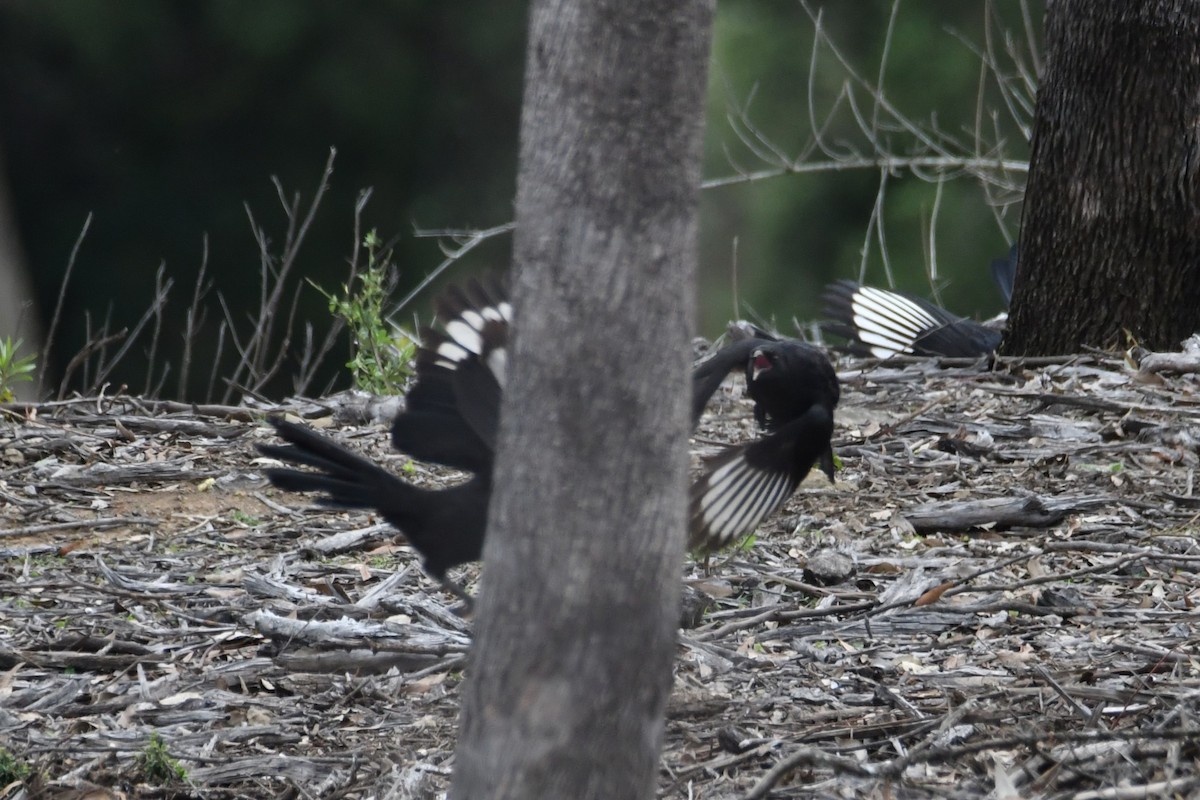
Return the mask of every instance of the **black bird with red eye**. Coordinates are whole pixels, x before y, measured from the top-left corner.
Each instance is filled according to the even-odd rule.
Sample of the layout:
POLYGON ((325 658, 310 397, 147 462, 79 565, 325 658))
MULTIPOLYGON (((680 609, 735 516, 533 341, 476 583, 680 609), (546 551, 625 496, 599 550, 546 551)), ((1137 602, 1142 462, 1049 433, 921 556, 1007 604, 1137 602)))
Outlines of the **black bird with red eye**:
POLYGON ((711 551, 751 532, 769 515, 782 506, 816 463, 833 482, 834 461, 831 443, 834 410, 840 398, 840 387, 832 365, 820 349, 796 340, 768 338, 760 331, 755 337, 734 342, 695 368, 693 416, 698 419, 708 398, 728 373, 743 364, 748 396, 754 401, 754 418, 766 431, 765 436, 749 444, 732 447, 716 457, 691 489, 690 547, 711 551))

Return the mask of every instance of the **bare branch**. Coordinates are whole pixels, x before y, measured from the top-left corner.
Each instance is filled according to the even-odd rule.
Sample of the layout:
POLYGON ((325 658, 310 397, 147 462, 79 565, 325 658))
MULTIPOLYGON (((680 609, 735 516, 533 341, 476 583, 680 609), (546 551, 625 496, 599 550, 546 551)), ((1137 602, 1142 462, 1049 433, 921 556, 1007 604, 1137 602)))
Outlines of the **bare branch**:
MULTIPOLYGON (((92 222, 93 216, 90 211, 86 217, 79 234, 70 252, 65 273, 61 283, 54 313, 46 337, 42 357, 43 364, 49 365, 68 285, 75 265, 80 248, 92 222)), ((45 368, 38 370, 37 396, 41 396, 44 388, 45 368)), ((60 386, 60 397, 63 390, 60 386)))
POLYGON ((155 275, 156 296, 162 296, 163 302, 152 306, 153 331, 150 337, 146 363, 146 378, 143 390, 143 396, 156 396, 151 389, 159 341, 161 336, 163 317, 167 297, 163 290, 169 282, 165 282, 166 263, 161 261, 155 275))
POLYGON ((62 400, 65 396, 70 379, 75 370, 81 367, 86 367, 89 358, 94 354, 101 351, 110 344, 121 340, 127 335, 128 329, 123 329, 112 335, 101 335, 96 338, 89 337, 88 341, 85 345, 72 359, 64 370, 63 377, 60 383, 57 399, 62 400))
POLYGON ((389 315, 389 320, 397 314, 422 291, 450 266, 483 242, 496 236, 512 232, 515 228, 515 222, 508 222, 488 229, 473 231, 449 230, 428 230, 414 229, 414 236, 421 238, 430 238, 449 239, 455 242, 455 246, 445 251, 447 254, 445 259, 395 306, 389 315))
POLYGON ((211 283, 205 284, 209 253, 208 237, 206 233, 202 238, 202 256, 198 274, 194 286, 192 299, 186 312, 183 335, 184 344, 177 393, 179 398, 185 398, 187 391, 187 381, 190 373, 193 349, 193 344, 207 316, 200 303, 211 287, 211 283))
POLYGON ((113 369, 119 364, 147 324, 161 312, 161 308, 165 304, 175 280, 168 278, 157 286, 155 296, 150 306, 143 314, 117 352, 108 363, 101 365, 94 381, 88 391, 94 393, 106 382, 113 369))
MULTIPOLYGON (((881 53, 878 74, 876 84, 882 94, 890 46, 895 30, 895 25, 899 10, 900 0, 894 0, 885 34, 883 48, 881 53)), ((880 105, 876 102, 872 116, 871 131, 872 137, 878 136, 878 132, 880 105)))

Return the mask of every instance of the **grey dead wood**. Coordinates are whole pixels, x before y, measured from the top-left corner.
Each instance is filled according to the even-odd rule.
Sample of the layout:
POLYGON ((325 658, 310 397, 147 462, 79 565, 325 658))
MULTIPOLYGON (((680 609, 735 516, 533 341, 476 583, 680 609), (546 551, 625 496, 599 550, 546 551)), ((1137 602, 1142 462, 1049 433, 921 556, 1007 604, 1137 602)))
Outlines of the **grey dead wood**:
POLYGON ((283 777, 302 785, 312 783, 324 769, 307 759, 275 755, 266 755, 260 757, 235 760, 195 769, 193 779, 217 786, 242 782, 264 775, 283 777))
POLYGON ((364 549, 370 545, 395 538, 396 532, 394 528, 387 523, 377 523, 368 527, 347 531, 343 531, 308 542, 305 546, 315 552, 326 556, 330 556, 364 549))
POLYGON ((104 519, 87 519, 50 523, 44 523, 8 528, 0 530, 0 537, 17 537, 56 532, 61 532, 84 529, 84 530, 101 531, 111 528, 139 526, 152 527, 159 523, 155 520, 143 517, 111 517, 104 519))
POLYGON ((990 527, 1047 527, 1060 521, 1068 514, 1102 507, 1114 502, 1112 497, 1076 496, 1045 497, 1032 496, 1012 498, 989 498, 983 500, 928 504, 904 511, 904 518, 919 532, 944 531, 962 531, 990 527))
POLYGON ((407 674, 458 669, 465 663, 465 656, 444 656, 415 653, 402 653, 355 647, 355 641, 330 641, 326 650, 303 646, 288 647, 275 655, 274 660, 277 665, 290 672, 305 673, 353 674, 358 676, 392 674, 398 673, 407 674))
POLYGON ((242 587, 250 594, 259 598, 276 598, 300 605, 332 606, 335 602, 329 596, 309 588, 296 585, 292 582, 279 578, 250 571, 243 576, 242 587))
POLYGON ((713 7, 704 0, 621 1, 537 0, 530 9, 514 241, 515 338, 510 347, 474 648, 467 677, 452 793, 453 798, 644 798, 653 794, 679 611, 679 570, 686 519, 688 385, 703 111, 713 7))
POLYGON ((215 478, 223 475, 220 471, 197 466, 198 459, 193 456, 184 456, 167 462, 127 465, 94 464, 88 467, 79 467, 72 465, 62 465, 43 478, 44 484, 85 487, 139 483, 174 483, 182 481, 201 481, 207 478, 215 478))
POLYGON ((125 415, 106 415, 100 416, 82 415, 73 420, 78 424, 92 424, 120 426, 130 431, 150 433, 162 433, 185 434, 191 436, 227 439, 240 437, 251 429, 244 425, 216 425, 191 419, 125 415))
POLYGON ((1180 374, 1187 374, 1200 372, 1200 334, 1193 334, 1183 341, 1181 352, 1146 352, 1137 354, 1137 366, 1142 373, 1151 374, 1165 372, 1180 374))
POLYGON ((464 651, 469 637, 426 628, 421 625, 341 618, 334 620, 305 620, 277 615, 268 610, 252 612, 245 621, 264 635, 285 640, 313 642, 348 640, 373 640, 376 646, 435 653, 464 651))
POLYGON ((94 560, 98 571, 113 587, 132 594, 151 595, 183 595, 201 592, 203 587, 193 584, 165 580, 161 574, 152 580, 141 580, 123 572, 110 568, 103 557, 97 555, 94 560))
POLYGON ((169 660, 169 656, 151 654, 141 655, 127 654, 105 655, 101 654, 51 650, 41 651, 17 651, 0 648, 0 668, 10 668, 20 665, 28 665, 48 668, 72 670, 86 672, 94 671, 101 672, 114 669, 125 669, 140 664, 158 663, 169 660))

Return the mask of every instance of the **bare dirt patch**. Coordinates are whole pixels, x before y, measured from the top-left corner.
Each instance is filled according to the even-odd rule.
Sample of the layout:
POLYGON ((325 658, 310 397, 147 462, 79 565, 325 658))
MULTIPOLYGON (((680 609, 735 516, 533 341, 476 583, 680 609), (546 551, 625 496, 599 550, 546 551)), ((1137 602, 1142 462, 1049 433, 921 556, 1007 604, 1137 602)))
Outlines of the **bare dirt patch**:
MULTIPOLYGON (((1089 357, 1038 369, 845 364, 835 446, 844 464, 836 487, 815 479, 749 544, 702 564, 681 564, 684 581, 716 598, 697 626, 682 629, 659 794, 671 798, 1035 796, 1093 798, 1193 794, 1200 790, 1200 612, 1199 496, 1193 494, 1200 412, 1195 377, 1142 375, 1115 359, 1089 357)), ((113 398, 43 406, 0 423, 0 745, 37 775, 0 790, 0 796, 155 797, 434 797, 449 785, 458 694, 471 629, 386 526, 365 514, 323 510, 264 486, 253 445, 271 432, 244 409, 196 409, 113 398), (144 757, 153 733, 185 770, 186 779, 165 785, 146 776, 144 757)), ((696 449, 754 434, 739 386, 703 422, 696 449)), ((407 460, 389 451, 385 427, 334 425, 332 435, 400 470, 407 460)), ((419 466, 405 470, 414 481, 444 480, 419 466)))

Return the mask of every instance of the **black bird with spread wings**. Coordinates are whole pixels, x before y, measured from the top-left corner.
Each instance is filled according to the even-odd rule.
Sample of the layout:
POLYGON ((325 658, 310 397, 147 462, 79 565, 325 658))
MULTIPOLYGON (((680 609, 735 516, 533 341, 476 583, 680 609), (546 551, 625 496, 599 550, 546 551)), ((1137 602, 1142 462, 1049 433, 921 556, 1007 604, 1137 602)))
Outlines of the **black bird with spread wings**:
MULTIPOLYGON (((373 509, 402 532, 422 557, 424 569, 452 592, 465 597, 463 590, 447 578, 448 568, 481 558, 491 489, 500 400, 504 382, 507 344, 512 312, 500 279, 493 277, 449 290, 435 305, 443 330, 426 330, 417 358, 417 379, 392 427, 393 446, 415 459, 471 472, 470 480, 443 491, 418 488, 307 427, 277 419, 268 420, 288 445, 258 445, 264 455, 318 471, 271 467, 264 473, 273 484, 288 491, 323 492, 322 505, 373 509)), ((750 531, 788 499, 815 462, 832 478, 833 464, 830 442, 839 387, 831 364, 818 349, 799 342, 767 338, 765 334, 730 344, 697 366, 693 377, 693 421, 698 420, 709 398, 731 370, 743 368, 756 419, 766 430, 764 437, 748 444, 731 447, 715 458, 692 488, 690 538, 692 548, 715 549, 750 531)))
POLYGON ((320 504, 344 508, 373 509, 404 534, 421 556, 424 569, 453 593, 466 598, 465 592, 446 577, 449 568, 481 558, 491 488, 500 399, 505 375, 505 354, 512 311, 498 278, 492 277, 449 289, 435 304, 445 331, 426 330, 417 358, 417 381, 406 397, 406 408, 392 423, 392 441, 396 449, 416 459, 471 472, 471 479, 445 490, 423 490, 307 427, 275 418, 268 420, 288 445, 258 445, 263 455, 319 471, 273 468, 264 472, 273 485, 288 491, 325 493, 320 504))
POLYGON ((834 410, 841 394, 836 374, 827 357, 816 347, 794 340, 768 338, 760 332, 756 337, 733 342, 696 367, 693 377, 693 422, 698 420, 708 399, 731 370, 743 367, 748 394, 754 402, 754 417, 767 433, 761 438, 747 444, 729 447, 708 464, 704 475, 692 485, 690 503, 690 548, 714 550, 753 530, 791 496, 815 464, 833 481, 834 463, 831 442, 834 410))
MULTIPOLYGON (((849 340, 853 351, 883 359, 898 355, 936 356, 976 358, 994 353, 1001 343, 1004 319, 983 323, 961 317, 922 298, 905 293, 865 286, 849 280, 841 280, 828 285, 823 295, 825 322, 822 327, 826 331, 849 340)), ((991 266, 993 276, 1007 305, 1010 300, 1017 264, 1017 249, 1015 244, 1006 258, 993 259, 991 266)))

